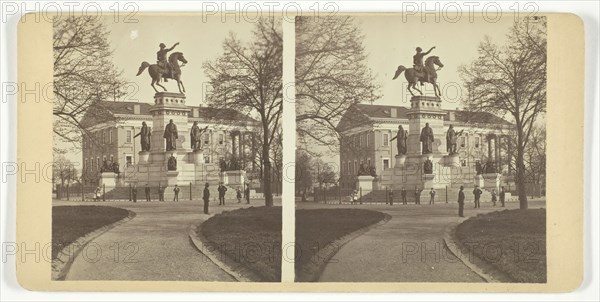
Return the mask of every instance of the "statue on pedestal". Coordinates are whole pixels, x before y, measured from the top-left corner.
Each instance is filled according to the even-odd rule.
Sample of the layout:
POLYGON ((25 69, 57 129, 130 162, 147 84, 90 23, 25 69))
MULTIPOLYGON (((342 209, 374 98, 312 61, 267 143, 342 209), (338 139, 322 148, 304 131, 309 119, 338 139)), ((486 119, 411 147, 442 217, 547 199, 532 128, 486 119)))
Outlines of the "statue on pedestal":
POLYGON ((420 141, 422 142, 422 154, 428 154, 432 153, 433 147, 434 137, 432 129, 429 125, 429 123, 426 123, 425 127, 422 129, 420 137, 420 141))
POLYGON ((141 75, 144 70, 148 69, 148 73, 152 79, 151 86, 158 94, 158 91, 154 85, 159 85, 164 91, 168 90, 160 84, 161 80, 167 81, 167 79, 173 79, 177 81, 178 87, 180 93, 185 93, 185 88, 181 79, 181 67, 188 63, 182 52, 172 52, 167 59, 167 54, 175 48, 180 43, 176 43, 170 48, 166 48, 166 44, 160 43, 158 52, 157 53, 157 64, 151 64, 145 61, 141 63, 141 65, 138 70, 137 76, 141 75), (182 62, 181 66, 178 62, 182 62))
POLYGON ((397 135, 393 137, 390 141, 393 141, 395 138, 397 141, 397 145, 398 155, 405 155, 407 151, 407 140, 408 134, 406 133, 408 132, 403 129, 402 125, 399 125, 397 135))
POLYGON ((423 171, 424 169, 424 174, 433 174, 433 164, 431 160, 429 159, 428 159, 424 162, 423 171))
POLYGON ((142 127, 139 133, 137 133, 134 137, 140 136, 141 144, 141 151, 150 151, 151 143, 150 145, 151 137, 151 128, 147 126, 146 122, 142 122, 142 127))
POLYGON ((178 133, 176 125, 174 124, 172 119, 171 118, 165 129, 163 137, 166 139, 166 151, 170 151, 175 150, 177 149, 176 142, 176 141, 178 137, 178 133))
POLYGON ((457 153, 457 138, 462 134, 464 130, 459 131, 458 133, 454 130, 453 125, 450 125, 448 130, 446 136, 447 151, 449 155, 452 155, 457 153))
POLYGON ((190 137, 191 147, 193 151, 196 151, 201 149, 201 142, 202 134, 207 131, 208 127, 207 125, 204 129, 199 129, 198 122, 194 122, 194 123, 190 131, 190 137))
POLYGON ((422 91, 416 86, 417 82, 423 83, 431 83, 433 86, 435 95, 439 97, 441 93, 437 80, 436 65, 441 69, 444 65, 441 61, 438 56, 428 56, 423 64, 423 58, 431 52, 435 47, 430 48, 427 52, 423 52, 421 48, 417 46, 416 53, 413 57, 413 68, 407 68, 402 65, 398 66, 394 76, 393 80, 399 77, 402 72, 405 72, 405 77, 408 83, 407 90, 414 96, 412 89, 414 89, 423 95, 422 91))
POLYGON ((177 160, 172 153, 170 157, 169 157, 167 165, 168 171, 176 171, 177 169, 177 160))
POLYGON ((477 161, 475 166, 476 170, 476 175, 481 175, 483 172, 483 168, 480 162, 478 161, 477 161))
POLYGON ((370 174, 366 167, 365 167, 364 163, 361 163, 359 167, 359 169, 357 173, 358 177, 359 176, 369 175, 370 174))

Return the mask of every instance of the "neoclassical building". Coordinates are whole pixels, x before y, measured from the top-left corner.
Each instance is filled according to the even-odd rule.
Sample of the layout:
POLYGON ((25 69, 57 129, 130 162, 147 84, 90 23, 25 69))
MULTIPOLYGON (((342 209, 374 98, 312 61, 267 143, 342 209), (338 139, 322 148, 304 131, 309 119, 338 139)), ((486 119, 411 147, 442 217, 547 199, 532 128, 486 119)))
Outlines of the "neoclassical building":
MULTIPOLYGON (((361 165, 374 167, 377 175, 384 175, 384 171, 392 169, 395 165, 395 156, 398 152, 396 145, 396 140, 390 141, 397 134, 398 126, 402 125, 404 130, 409 131, 409 115, 411 108, 399 106, 359 104, 350 107, 343 116, 338 126, 342 134, 340 146, 340 184, 342 188, 351 189, 355 188, 357 175, 361 165)), ((448 129, 451 124, 457 132, 464 131, 457 141, 460 163, 460 174, 466 179, 472 179, 478 162, 484 165, 489 159, 493 160, 499 172, 505 175, 509 174, 511 168, 506 156, 510 147, 506 138, 513 125, 509 122, 490 113, 478 113, 460 110, 444 110, 443 123, 443 133, 435 133, 436 139, 434 143, 440 153, 445 153, 446 142, 437 138, 445 138, 448 129)))
MULTIPOLYGON (((82 175, 85 182, 91 184, 97 184, 100 174, 100 170, 105 159, 108 163, 117 162, 121 171, 126 172, 127 168, 138 163, 140 147, 140 137, 136 136, 140 131, 143 122, 152 127, 152 115, 150 111, 153 104, 141 102, 103 101, 87 111, 81 122, 90 135, 82 141, 82 175)), ((241 164, 247 171, 255 171, 254 161, 246 160, 254 157, 253 151, 254 136, 258 127, 257 121, 250 117, 235 110, 196 106, 185 106, 189 108, 187 129, 178 129, 179 135, 184 137, 184 147, 189 148, 189 130, 194 122, 198 122, 201 128, 208 127, 202 138, 202 145, 204 162, 208 164, 218 164, 221 160, 229 158, 234 152, 241 164)), ((152 131, 164 131, 164 129, 152 129, 152 131)))

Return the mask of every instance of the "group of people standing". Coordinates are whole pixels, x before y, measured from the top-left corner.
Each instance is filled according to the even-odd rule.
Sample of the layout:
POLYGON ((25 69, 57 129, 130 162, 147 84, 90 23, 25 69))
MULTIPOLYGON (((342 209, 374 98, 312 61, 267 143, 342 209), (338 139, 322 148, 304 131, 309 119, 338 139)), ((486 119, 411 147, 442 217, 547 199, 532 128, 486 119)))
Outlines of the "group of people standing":
MULTIPOLYGON (((144 188, 145 198, 146 202, 151 202, 151 189, 150 187, 147 183, 144 188)), ((164 195, 166 188, 159 184, 158 190, 159 202, 164 202, 164 195)), ((174 194, 173 201, 174 202, 178 202, 179 200, 179 196, 180 188, 176 184, 173 189, 174 194)), ((131 190, 132 190, 131 193, 133 202, 137 202, 137 187, 138 186, 134 185, 131 190)))
MULTIPOLYGON (((459 217, 464 217, 464 203, 465 201, 464 186, 461 186, 458 195, 459 213, 459 217)), ((476 186, 473 190, 474 200, 474 208, 480 208, 480 202, 481 196, 483 192, 479 187, 480 186, 476 186)), ((504 187, 501 187, 501 192, 500 190, 499 196, 501 207, 505 207, 505 197, 506 195, 504 187)), ((497 193, 495 189, 493 189, 491 194, 492 194, 491 202, 493 203, 493 206, 496 206, 497 200, 497 193)))

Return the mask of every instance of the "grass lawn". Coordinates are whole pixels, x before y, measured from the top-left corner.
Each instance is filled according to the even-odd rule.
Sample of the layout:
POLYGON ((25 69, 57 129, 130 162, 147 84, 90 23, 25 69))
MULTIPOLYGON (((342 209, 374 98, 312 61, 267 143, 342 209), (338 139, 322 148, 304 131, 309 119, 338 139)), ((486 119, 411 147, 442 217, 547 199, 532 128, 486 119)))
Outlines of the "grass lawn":
POLYGON ((202 224, 200 230, 205 238, 216 248, 215 252, 222 253, 232 260, 251 270, 257 275, 265 282, 279 282, 281 278, 281 247, 282 211, 281 207, 250 207, 221 213, 210 218, 202 224))
POLYGON ((360 229, 376 223, 384 219, 386 215, 380 212, 360 209, 343 208, 341 209, 300 209, 296 211, 296 250, 295 269, 297 281, 311 281, 312 278, 319 278, 314 274, 318 274, 326 263, 315 263, 320 261, 314 257, 316 252, 323 248, 334 241, 344 236, 360 229))
POLYGON ((74 242, 79 238, 104 226, 118 221, 128 216, 129 212, 123 209, 105 206, 54 206, 52 210, 52 259, 55 259, 62 248, 74 242))
POLYGON ((516 282, 523 283, 546 283, 546 209, 530 209, 528 210, 507 210, 481 215, 468 219, 457 227, 456 234, 459 241, 465 246, 473 246, 473 253, 480 258, 490 263, 499 270, 505 273, 516 282))

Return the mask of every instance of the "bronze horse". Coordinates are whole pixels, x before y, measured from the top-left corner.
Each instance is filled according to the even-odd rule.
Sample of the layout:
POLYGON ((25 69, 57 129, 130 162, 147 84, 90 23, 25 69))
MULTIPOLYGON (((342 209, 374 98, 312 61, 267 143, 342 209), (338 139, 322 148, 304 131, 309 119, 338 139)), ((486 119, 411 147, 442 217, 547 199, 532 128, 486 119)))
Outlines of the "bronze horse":
POLYGON ((415 96, 411 89, 413 88, 423 95, 422 91, 417 88, 416 85, 418 81, 423 82, 431 83, 433 86, 435 95, 439 97, 441 94, 439 86, 436 81, 437 81, 437 75, 435 65, 439 66, 441 69, 444 65, 440 61, 439 57, 435 56, 430 56, 425 60, 424 67, 429 73, 429 79, 425 78, 425 73, 416 71, 414 68, 408 68, 408 69, 401 65, 398 67, 393 78, 393 80, 397 78, 404 70, 405 72, 405 77, 409 84, 407 90, 412 94, 410 95, 415 96))
MULTIPOLYGON (((171 66, 171 74, 162 74, 163 77, 176 80, 178 85, 179 92, 184 94, 185 88, 181 79, 181 68, 188 62, 185 58, 181 52, 174 52, 169 56, 168 61, 171 66), (180 67, 179 62, 179 61, 183 63, 180 67)), ((158 91, 153 84, 156 84, 161 87, 164 91, 168 90, 160 84, 161 77, 161 73, 159 71, 159 66, 156 64, 150 64, 144 60, 141 65, 136 76, 138 76, 148 67, 148 72, 152 79, 151 84, 152 87, 157 93, 158 91)))

